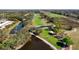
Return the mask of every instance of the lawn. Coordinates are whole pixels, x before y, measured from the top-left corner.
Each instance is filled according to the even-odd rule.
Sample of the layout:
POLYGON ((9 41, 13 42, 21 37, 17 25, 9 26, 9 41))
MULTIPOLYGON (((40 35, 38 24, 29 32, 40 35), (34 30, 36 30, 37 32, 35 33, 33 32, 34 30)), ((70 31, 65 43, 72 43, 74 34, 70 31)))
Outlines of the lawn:
POLYGON ((58 39, 53 36, 49 35, 48 30, 43 29, 42 32, 41 34, 40 32, 40 37, 44 38, 46 40, 53 45, 58 49, 62 48, 61 47, 57 45, 58 39))
POLYGON ((33 25, 38 26, 42 25, 43 24, 41 18, 39 14, 34 14, 33 25))

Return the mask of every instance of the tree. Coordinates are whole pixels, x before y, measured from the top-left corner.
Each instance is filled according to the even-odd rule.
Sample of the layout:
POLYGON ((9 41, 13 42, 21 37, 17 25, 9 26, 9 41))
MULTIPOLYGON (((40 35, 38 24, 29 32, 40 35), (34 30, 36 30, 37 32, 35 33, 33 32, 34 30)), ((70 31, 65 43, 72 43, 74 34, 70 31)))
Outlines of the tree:
POLYGON ((63 23, 60 21, 57 20, 53 23, 55 24, 57 28, 61 28, 63 23))
POLYGON ((68 46, 73 44, 73 42, 71 38, 67 36, 67 38, 66 36, 63 40, 63 42, 65 42, 68 46))

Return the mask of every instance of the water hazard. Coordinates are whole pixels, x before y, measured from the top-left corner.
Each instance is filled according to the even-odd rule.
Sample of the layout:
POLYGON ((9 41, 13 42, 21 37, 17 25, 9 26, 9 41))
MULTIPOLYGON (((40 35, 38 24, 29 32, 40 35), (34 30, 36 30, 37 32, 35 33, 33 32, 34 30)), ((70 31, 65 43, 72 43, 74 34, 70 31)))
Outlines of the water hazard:
POLYGON ((31 38, 32 41, 25 44, 20 50, 54 50, 51 48, 45 43, 41 40, 33 36, 31 38))

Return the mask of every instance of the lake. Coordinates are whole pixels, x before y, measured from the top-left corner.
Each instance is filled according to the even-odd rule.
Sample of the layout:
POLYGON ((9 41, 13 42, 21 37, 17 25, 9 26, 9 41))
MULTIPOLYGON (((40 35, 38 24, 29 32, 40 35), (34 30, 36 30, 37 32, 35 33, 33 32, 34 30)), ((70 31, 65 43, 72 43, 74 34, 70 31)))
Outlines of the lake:
POLYGON ((25 44, 20 50, 53 50, 53 49, 41 40, 35 37, 36 36, 31 36, 31 41, 25 44))

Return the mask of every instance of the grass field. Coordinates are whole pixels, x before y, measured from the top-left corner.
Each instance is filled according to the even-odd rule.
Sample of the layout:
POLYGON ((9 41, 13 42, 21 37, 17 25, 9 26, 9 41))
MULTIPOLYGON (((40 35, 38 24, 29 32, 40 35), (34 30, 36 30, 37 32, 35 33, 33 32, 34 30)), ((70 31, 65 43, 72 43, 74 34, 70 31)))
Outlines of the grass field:
POLYGON ((53 36, 49 35, 48 30, 43 29, 42 32, 41 34, 40 32, 40 37, 44 38, 46 40, 57 48, 60 49, 61 47, 57 45, 58 39, 53 36))
POLYGON ((59 18, 66 17, 66 16, 61 15, 53 13, 47 12, 43 13, 45 14, 49 17, 59 18))
POLYGON ((39 18, 41 18, 39 14, 34 14, 33 25, 38 26, 42 25, 43 24, 41 19, 39 18))

